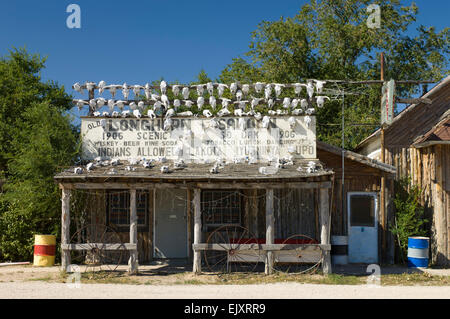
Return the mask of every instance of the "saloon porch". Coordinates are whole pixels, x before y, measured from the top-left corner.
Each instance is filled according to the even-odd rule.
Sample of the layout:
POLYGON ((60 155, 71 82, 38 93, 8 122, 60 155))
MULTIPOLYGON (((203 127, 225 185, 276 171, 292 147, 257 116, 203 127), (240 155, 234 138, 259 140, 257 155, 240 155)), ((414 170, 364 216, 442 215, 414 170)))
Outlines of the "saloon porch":
POLYGON ((72 263, 87 263, 88 257, 97 254, 97 262, 116 263, 128 260, 129 273, 138 272, 138 265, 165 258, 180 258, 192 261, 192 271, 196 273, 210 271, 255 270, 257 265, 264 266, 265 273, 269 274, 285 264, 312 265, 321 265, 324 273, 331 273, 330 240, 330 201, 332 203, 334 172, 323 167, 319 160, 295 160, 295 165, 287 165, 270 171, 274 166, 267 166, 269 173, 261 174, 260 165, 244 163, 223 165, 218 173, 209 172, 210 164, 189 163, 180 168, 170 161, 164 164, 156 162, 150 169, 124 160, 111 165, 99 166, 94 170, 76 174, 73 169, 67 169, 54 177, 62 191, 62 232, 61 236, 62 266, 64 270, 72 263), (161 172, 162 164, 170 168, 168 173, 161 172), (84 251, 83 260, 76 259, 80 251, 84 251), (97 237, 90 235, 94 232, 102 235, 97 237))

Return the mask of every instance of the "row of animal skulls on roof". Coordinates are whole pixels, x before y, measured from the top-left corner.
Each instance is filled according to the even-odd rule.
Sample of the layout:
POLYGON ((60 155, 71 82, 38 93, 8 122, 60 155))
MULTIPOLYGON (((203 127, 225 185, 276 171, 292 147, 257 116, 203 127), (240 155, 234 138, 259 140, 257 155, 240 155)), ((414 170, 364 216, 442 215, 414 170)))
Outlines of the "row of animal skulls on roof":
MULTIPOLYGON (((314 80, 315 84, 311 81, 306 84, 299 83, 291 84, 266 84, 258 82, 254 84, 255 92, 261 92, 264 87, 265 98, 258 98, 251 96, 251 100, 242 100, 244 93, 246 99, 249 92, 249 84, 232 83, 229 87, 225 84, 211 83, 195 85, 198 95, 196 104, 200 114, 206 117, 214 116, 209 109, 201 110, 207 103, 203 95, 205 86, 210 94, 208 102, 213 111, 217 106, 217 99, 212 95, 214 86, 216 86, 220 96, 222 96, 224 87, 229 88, 231 93, 236 96, 237 102, 227 98, 220 97, 222 108, 217 112, 217 116, 226 116, 232 114, 228 108, 230 104, 234 104, 234 116, 254 116, 258 119, 262 119, 261 113, 255 112, 255 108, 264 99, 269 109, 268 115, 299 115, 303 113, 308 116, 314 114, 315 110, 307 99, 285 97, 281 99, 271 97, 271 91, 273 86, 277 97, 281 94, 281 87, 288 86, 294 87, 295 93, 300 94, 302 85, 306 87, 310 101, 314 94, 314 89, 318 92, 322 92, 323 86, 327 82, 314 80), (277 103, 282 103, 284 110, 272 110, 277 103), (250 106, 250 111, 244 112, 248 102, 250 106)), ((138 118, 142 117, 144 111, 149 105, 154 107, 147 110, 147 116, 154 119, 159 114, 170 117, 176 114, 180 116, 198 116, 190 111, 177 113, 178 109, 182 104, 190 109, 195 103, 194 101, 177 99, 170 101, 166 94, 168 86, 166 82, 162 80, 160 87, 162 95, 151 93, 153 87, 147 84, 143 87, 138 85, 131 87, 137 97, 140 93, 140 89, 145 89, 147 101, 107 100, 102 97, 96 99, 84 100, 79 99, 73 101, 80 110, 88 104, 94 116, 128 117, 132 115, 138 118), (98 112, 104 105, 108 106, 109 112, 98 112), (129 106, 130 110, 124 110, 125 105, 129 106), (114 111, 116 106, 121 112, 114 111)), ((90 81, 83 86, 78 83, 74 83, 74 89, 81 93, 84 87, 90 91, 97 87, 102 94, 104 89, 114 89, 121 88, 126 98, 128 98, 129 87, 125 84, 121 86, 117 85, 106 86, 106 82, 102 81, 98 84, 90 81)), ((331 100, 326 96, 315 96, 316 104, 319 108, 323 107, 325 99, 331 100)), ((181 85, 171 85, 171 89, 175 95, 179 95, 181 85)), ((185 97, 189 97, 189 86, 184 86, 180 93, 185 97)), ((306 122, 310 123, 310 119, 306 118, 306 122)))
MULTIPOLYGON (((181 101, 177 99, 171 104, 164 94, 162 101, 156 100, 144 102, 145 101, 126 101, 120 100, 116 101, 112 99, 107 100, 102 97, 96 99, 92 99, 88 101, 79 99, 73 100, 73 103, 81 110, 85 105, 89 105, 90 109, 94 112, 106 105, 108 105, 110 116, 116 107, 121 111, 124 110, 125 105, 128 105, 131 111, 138 110, 143 111, 147 106, 152 105, 154 110, 160 110, 163 105, 166 111, 173 105, 175 112, 183 103, 187 108, 191 108, 195 103, 190 100, 185 100, 181 101)), ((299 106, 302 108, 295 112, 302 113, 303 110, 306 111, 310 105, 306 99, 300 99, 285 97, 282 101, 283 108, 287 110, 295 110, 299 106)), ((235 104, 235 109, 245 110, 248 102, 252 111, 257 107, 262 99, 263 98, 254 98, 250 101, 246 100, 242 101, 232 101, 229 99, 221 98, 222 102, 221 104, 223 109, 228 108, 230 103, 235 104)), ((319 108, 323 107, 325 100, 330 98, 326 96, 316 96, 316 103, 319 108)), ((198 109, 202 110, 206 103, 203 97, 198 97, 196 104, 198 109)), ((209 104, 214 111, 217 107, 217 103, 214 97, 212 95, 209 99, 209 104)), ((271 110, 274 106, 276 101, 270 98, 266 105, 271 110)))
MULTIPOLYGON (((266 83, 258 82, 254 84, 240 84, 236 82, 230 84, 216 83, 210 82, 205 84, 183 85, 176 84, 172 85, 168 85, 166 81, 161 81, 159 89, 162 95, 166 95, 170 87, 175 97, 181 95, 185 100, 189 99, 190 89, 195 88, 198 96, 203 96, 205 89, 211 97, 216 87, 219 98, 222 97, 226 89, 239 100, 250 93, 250 88, 253 87, 256 93, 260 93, 264 92, 265 99, 268 100, 272 95, 273 91, 277 98, 281 95, 282 89, 286 87, 293 87, 296 95, 299 96, 304 86, 310 99, 315 93, 322 93, 326 81, 316 80, 309 80, 307 84, 301 83, 284 84, 276 83, 266 83)), ((108 85, 103 80, 98 83, 92 82, 87 82, 83 85, 77 82, 72 86, 76 91, 82 94, 85 87, 89 92, 97 88, 101 95, 107 89, 114 99, 117 90, 121 90, 122 94, 125 99, 129 98, 130 88, 137 98, 143 89, 147 99, 151 99, 154 92, 155 87, 147 83, 144 86, 140 85, 132 85, 130 86, 126 83, 119 85, 116 84, 108 85)))

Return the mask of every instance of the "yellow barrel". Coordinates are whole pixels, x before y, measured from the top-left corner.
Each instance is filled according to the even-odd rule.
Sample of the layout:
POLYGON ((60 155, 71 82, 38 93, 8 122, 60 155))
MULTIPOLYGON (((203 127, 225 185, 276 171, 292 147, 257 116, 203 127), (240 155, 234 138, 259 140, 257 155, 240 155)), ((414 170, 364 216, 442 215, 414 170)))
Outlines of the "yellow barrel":
POLYGON ((55 262, 56 241, 56 237, 53 235, 35 235, 34 254, 34 263, 33 261, 34 266, 53 266, 55 262))

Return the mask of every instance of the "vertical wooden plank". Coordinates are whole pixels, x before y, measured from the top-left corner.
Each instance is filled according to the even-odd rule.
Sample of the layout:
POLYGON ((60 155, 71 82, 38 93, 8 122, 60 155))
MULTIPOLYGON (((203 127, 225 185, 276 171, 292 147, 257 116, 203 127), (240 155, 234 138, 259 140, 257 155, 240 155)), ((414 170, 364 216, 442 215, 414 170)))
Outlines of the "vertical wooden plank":
MULTIPOLYGON (((61 244, 70 244, 70 205, 71 191, 70 189, 62 188, 62 205, 61 228, 61 244)), ((66 271, 71 262, 70 255, 70 251, 66 250, 61 250, 61 267, 63 271, 66 271)))
POLYGON ((414 171, 415 177, 415 184, 419 186, 419 158, 418 149, 414 148, 413 147, 414 151, 414 157, 415 165, 414 163, 415 173, 414 171))
MULTIPOLYGON (((282 189, 275 189, 277 190, 272 190, 272 201, 274 219, 276 215, 277 222, 273 226, 276 227, 276 232, 282 236, 284 221, 284 217, 282 213, 281 201, 279 200, 276 201, 276 206, 274 200, 275 196, 277 196, 277 198, 281 198, 283 196, 282 193, 282 189)), ((267 225, 267 218, 266 220, 266 227, 267 225)), ((266 206, 266 210, 267 212, 267 208, 266 206)), ((267 196, 266 199, 267 201, 267 196)))
MULTIPOLYGON (((386 252, 386 179, 383 175, 380 182, 381 186, 380 193, 380 221, 381 241, 381 255, 383 255, 383 252, 386 252)), ((383 263, 384 259, 384 256, 380 256, 380 259, 383 263)))
POLYGON ((306 206, 310 204, 304 199, 308 196, 309 190, 295 189, 292 190, 293 194, 292 205, 293 214, 294 222, 293 220, 294 227, 293 232, 294 234, 299 233, 303 233, 302 230, 303 221, 302 217, 305 216, 304 212, 308 209, 310 208, 306 206), (304 204, 303 206, 301 205, 304 204))
POLYGON ((414 148, 410 147, 412 148, 408 148, 409 162, 409 174, 411 178, 411 182, 414 183, 415 174, 414 159, 414 148))
POLYGON ((421 149, 416 149, 416 159, 417 163, 416 164, 417 178, 417 182, 419 187, 422 188, 421 181, 421 175, 422 164, 421 149))
MULTIPOLYGON (((137 221, 137 217, 136 194, 136 189, 130 189, 130 234, 129 242, 132 244, 138 244, 137 221)), ((138 249, 130 251, 130 256, 128 266, 128 271, 133 274, 137 273, 138 269, 138 249)))
POLYGON ((444 172, 443 179, 445 184, 443 189, 445 201, 444 202, 446 221, 446 226, 447 236, 446 240, 447 244, 447 257, 446 255, 447 262, 446 266, 450 266, 450 145, 443 145, 443 152, 445 156, 444 163, 445 165, 443 166, 445 170, 444 172))
MULTIPOLYGON (((394 222, 394 215, 395 211, 394 202, 394 179, 389 179, 387 185, 388 189, 387 193, 386 208, 387 217, 386 221, 390 224, 394 222)), ((387 232, 387 261, 388 264, 393 264, 395 256, 395 240, 394 236, 387 226, 386 232, 387 232)))
MULTIPOLYGON (((337 201, 335 200, 336 196, 341 196, 338 194, 336 194, 336 185, 334 179, 332 184, 333 190, 333 196, 330 201, 330 202, 331 223, 330 227, 332 235, 340 235, 341 223, 342 220, 338 214, 335 203, 337 201)), ((316 196, 314 196, 314 201, 315 223, 315 236, 314 238, 318 239, 318 201, 316 200, 316 196)))
MULTIPOLYGON (((383 173, 381 177, 380 186, 380 220, 381 242, 381 251, 384 252, 386 251, 386 178, 383 173)), ((385 157, 382 153, 381 163, 385 163, 385 157)), ((381 256, 380 260, 383 260, 383 256, 381 256)))
POLYGON ((149 252, 149 261, 152 261, 154 257, 153 255, 154 249, 153 233, 154 229, 154 217, 155 211, 154 213, 155 193, 155 189, 149 189, 149 235, 148 233, 149 239, 149 248, 148 246, 149 252))
MULTIPOLYGON (((385 220, 386 212, 385 207, 386 189, 385 185, 386 183, 386 179, 384 175, 382 175, 381 178, 380 203, 381 201, 380 210, 381 219, 380 217, 381 234, 382 232, 381 239, 381 247, 383 252, 386 251, 385 248, 386 239, 385 234, 386 234, 385 227, 385 220)), ((385 149, 384 143, 385 143, 384 129, 382 125, 381 130, 381 162, 384 163, 386 162, 385 149)))
POLYGON ((412 178, 412 183, 415 185, 417 185, 416 167, 416 163, 415 148, 411 146, 410 151, 411 165, 411 169, 410 173, 412 178))
POLYGON ((251 198, 250 196, 251 202, 251 206, 252 215, 251 213, 252 219, 252 223, 251 221, 252 228, 252 232, 256 238, 259 238, 258 223, 258 196, 257 189, 253 189, 252 191, 251 189, 251 198))
POLYGON ((310 189, 312 190, 305 190, 305 191, 308 195, 308 205, 307 210, 308 214, 307 217, 309 222, 308 231, 309 231, 308 235, 313 238, 318 238, 318 233, 316 227, 316 206, 314 193, 314 189, 310 189))
POLYGON ((434 164, 433 193, 432 197, 433 217, 433 231, 435 235, 433 239, 433 244, 432 251, 436 253, 433 254, 433 261, 439 265, 442 263, 442 253, 443 249, 442 244, 442 227, 443 221, 442 219, 441 192, 440 182, 441 178, 441 165, 440 146, 436 145, 434 148, 434 164))
POLYGON ((188 247, 190 247, 188 255, 189 260, 192 261, 193 256, 192 245, 192 233, 191 231, 192 227, 192 223, 191 204, 191 190, 189 189, 187 189, 187 221, 188 241, 188 247))
POLYGON ((436 204, 437 212, 440 216, 440 230, 437 235, 438 235, 438 244, 440 248, 438 252, 439 256, 438 263, 441 265, 445 265, 448 263, 447 256, 448 249, 447 245, 448 241, 447 226, 447 219, 445 197, 445 170, 445 145, 437 145, 437 150, 439 150, 436 155, 439 159, 439 162, 436 162, 437 168, 436 166, 437 193, 436 204))
MULTIPOLYGON (((450 192, 446 190, 445 194, 446 198, 445 203, 446 216, 447 228, 447 266, 449 266, 450 264, 450 192)), ((447 155, 450 154, 450 153, 447 153, 447 155)), ((447 168, 448 169, 449 169, 448 165, 447 168)))
POLYGON ((239 191, 242 193, 243 210, 243 214, 241 214, 241 223, 243 227, 248 229, 251 233, 251 224, 250 226, 251 215, 250 202, 249 195, 250 191, 249 191, 245 189, 239 191))
POLYGON ((427 176, 428 158, 428 154, 427 149, 423 149, 422 151, 421 149, 422 162, 421 181, 421 186, 423 190, 422 194, 421 195, 420 204, 425 207, 425 203, 427 195, 426 193, 427 191, 426 186, 427 188, 427 176))
MULTIPOLYGON (((281 208, 280 217, 284 219, 282 227, 276 227, 281 229, 283 238, 287 238, 291 232, 292 230, 292 217, 290 208, 291 206, 291 194, 288 193, 286 189, 281 189, 280 196, 275 200, 279 204, 281 208)), ((281 234, 278 232, 277 230, 277 234, 281 234)), ((275 220, 278 221, 278 219, 275 220)), ((277 224, 277 222, 274 223, 277 224)))
MULTIPOLYGON (((330 226, 329 218, 330 214, 329 209, 329 198, 328 189, 321 187, 319 197, 320 195, 320 212, 321 234, 320 236, 321 240, 321 244, 330 244, 330 240, 329 236, 330 226)), ((331 274, 331 258, 330 251, 324 251, 323 265, 322 266, 324 274, 331 274)))
POLYGON ((450 164, 450 145, 448 144, 446 145, 442 145, 442 151, 443 155, 442 159, 443 163, 443 176, 444 182, 443 186, 445 190, 448 190, 448 188, 446 187, 448 183, 445 183, 450 176, 449 167, 448 167, 450 164))
POLYGON ((344 223, 344 235, 349 235, 349 231, 348 226, 349 223, 348 218, 348 211, 347 195, 350 190, 351 192, 351 184, 350 186, 351 180, 347 180, 346 183, 343 184, 343 189, 342 194, 343 192, 342 199, 343 204, 342 207, 342 211, 344 223))
MULTIPOLYGON (((199 244, 201 241, 201 200, 200 198, 201 194, 201 190, 195 187, 194 192, 193 204, 194 212, 194 244, 199 244)), ((200 251, 194 251, 193 264, 193 272, 196 274, 201 273, 201 255, 200 251)))
POLYGON ((402 163, 401 176, 400 176, 401 178, 406 176, 407 174, 407 153, 406 148, 403 148, 401 149, 402 153, 402 163))
POLYGON ((450 193, 448 190, 446 193, 446 207, 447 225, 447 266, 450 265, 450 193))
POLYGON ((266 203, 266 189, 262 189, 258 191, 259 195, 258 200, 258 208, 259 206, 258 215, 258 232, 261 237, 265 239, 265 213, 266 207, 265 209, 266 203))
MULTIPOLYGON (((274 244, 274 189, 267 189, 266 192, 266 244, 274 244)), ((265 274, 273 274, 273 266, 274 260, 272 251, 268 251, 266 255, 265 266, 265 274)))
MULTIPOLYGON (((343 207, 344 199, 341 180, 337 179, 335 181, 335 204, 337 215, 339 216, 340 222, 340 234, 338 235, 345 235, 346 233, 345 223, 346 219, 345 212, 342 208, 343 207)), ((317 238, 319 238, 319 233, 320 235, 319 227, 317 233, 317 238)), ((319 214, 319 206, 317 203, 317 211, 319 214)), ((318 190, 316 193, 317 199, 318 201, 318 190)))
POLYGON ((397 176, 399 171, 398 158, 398 151, 396 147, 393 151, 394 157, 393 162, 394 160, 393 164, 395 165, 392 165, 396 168, 397 176))

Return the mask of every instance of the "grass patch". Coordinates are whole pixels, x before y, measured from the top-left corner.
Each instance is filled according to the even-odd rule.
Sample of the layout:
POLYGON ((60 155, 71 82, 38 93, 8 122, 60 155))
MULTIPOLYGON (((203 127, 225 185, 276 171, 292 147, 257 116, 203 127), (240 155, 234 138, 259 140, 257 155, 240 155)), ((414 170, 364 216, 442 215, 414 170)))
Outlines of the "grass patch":
POLYGON ((53 281, 54 278, 53 277, 49 275, 49 276, 34 278, 27 279, 30 281, 41 281, 48 282, 53 281))
POLYGON ((85 273, 81 273, 81 283, 90 283, 113 284, 136 284, 134 285, 142 284, 142 282, 132 278, 126 274, 119 273, 101 272, 95 272, 90 273, 89 272, 85 273))
POLYGON ((396 285, 409 286, 417 285, 428 286, 450 286, 450 276, 433 276, 429 274, 424 272, 425 273, 403 274, 397 274, 383 275, 381 278, 381 285, 390 286, 396 285))
POLYGON ((183 284, 192 285, 203 285, 206 283, 200 280, 192 279, 188 279, 190 280, 184 280, 183 284))
MULTIPOLYGON (((315 284, 340 285, 367 285, 369 276, 367 275, 354 275, 336 274, 324 275, 320 272, 313 274, 299 274, 275 273, 271 275, 266 275, 263 273, 242 273, 214 274, 206 273, 199 275, 194 275, 190 272, 178 273, 173 273, 161 275, 155 274, 140 274, 131 276, 124 272, 109 272, 105 271, 92 273, 88 272, 81 273, 81 283, 148 285, 242 285, 249 285, 283 283, 290 282, 294 283, 315 284)), ((450 276, 433 276, 427 273, 405 273, 401 274, 389 274, 381 275, 381 286, 410 286, 414 285, 429 286, 450 286, 450 276)), ((65 282, 70 274, 61 271, 59 278, 52 278, 51 276, 29 279, 35 281, 44 281, 65 282)))
POLYGON ((367 277, 363 276, 351 276, 336 274, 331 274, 329 275, 324 277, 321 281, 322 282, 316 282, 319 283, 323 284, 340 285, 357 285, 362 284, 366 282, 367 277))
POLYGON ((264 284, 286 282, 316 284, 354 285, 356 285, 365 283, 366 277, 349 276, 333 274, 326 276, 319 274, 296 274, 276 273, 272 275, 258 274, 222 274, 217 281, 216 284, 242 284, 240 285, 248 284, 264 284))
MULTIPOLYGON (((141 284, 143 283, 132 278, 126 274, 120 273, 114 273, 103 271, 97 272, 80 272, 80 279, 81 283, 104 284, 141 284)), ((68 273, 61 271, 59 275, 59 282, 66 282, 69 277, 73 273, 68 273)))

